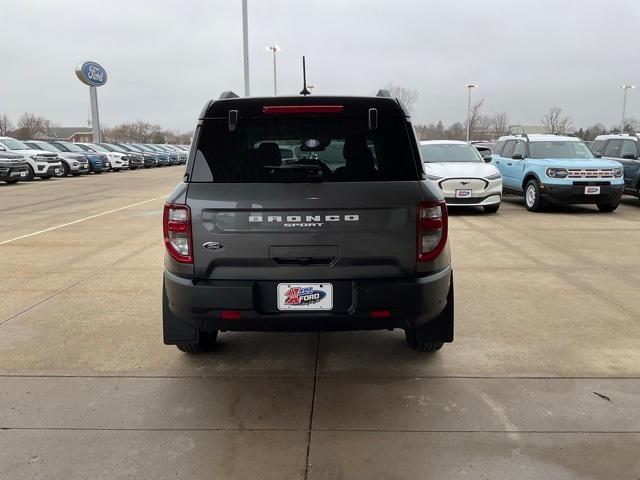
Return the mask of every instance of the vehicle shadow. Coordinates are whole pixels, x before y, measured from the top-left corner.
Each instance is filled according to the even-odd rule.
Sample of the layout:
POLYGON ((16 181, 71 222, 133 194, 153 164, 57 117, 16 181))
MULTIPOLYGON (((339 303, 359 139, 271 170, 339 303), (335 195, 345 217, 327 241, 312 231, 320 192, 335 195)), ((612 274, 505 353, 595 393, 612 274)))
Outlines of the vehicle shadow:
POLYGON ((482 216, 487 214, 482 207, 470 206, 447 206, 448 215, 451 217, 458 216, 482 216))
MULTIPOLYGON (((576 214, 602 214, 595 204, 569 204, 565 205, 545 204, 543 208, 537 213, 560 214, 565 214, 569 213, 576 214)), ((526 209, 524 205, 524 198, 516 196, 503 196, 502 202, 522 208, 526 213, 526 209)), ((616 214, 615 211, 610 213, 616 214)))

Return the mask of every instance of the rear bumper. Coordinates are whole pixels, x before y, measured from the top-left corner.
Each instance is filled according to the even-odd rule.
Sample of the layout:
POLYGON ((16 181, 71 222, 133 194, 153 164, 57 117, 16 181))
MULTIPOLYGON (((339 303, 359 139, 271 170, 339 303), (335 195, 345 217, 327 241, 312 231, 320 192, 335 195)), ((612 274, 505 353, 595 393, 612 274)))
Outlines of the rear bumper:
POLYGON ((584 182, 584 183, 569 185, 557 185, 541 184, 540 191, 542 198, 550 203, 561 203, 565 204, 569 203, 578 204, 615 203, 619 202, 624 190, 624 184, 617 185, 601 184, 605 182, 584 182), (594 195, 584 195, 585 186, 600 186, 600 194, 594 195))
MULTIPOLYGON (((278 312, 276 292, 278 281, 195 281, 165 271, 164 277, 165 313, 165 332, 168 315, 175 321, 203 331, 221 330, 244 331, 317 331, 366 330, 396 328, 412 328, 426 323, 437 317, 446 308, 452 273, 451 267, 427 276, 403 279, 365 280, 342 280, 332 282, 334 294, 334 309, 329 312, 278 312), (222 319, 221 310, 239 311, 239 319, 222 319), (391 314, 387 317, 372 317, 371 311, 388 310, 391 314)), ((176 343, 169 340, 165 334, 165 343, 176 343)))

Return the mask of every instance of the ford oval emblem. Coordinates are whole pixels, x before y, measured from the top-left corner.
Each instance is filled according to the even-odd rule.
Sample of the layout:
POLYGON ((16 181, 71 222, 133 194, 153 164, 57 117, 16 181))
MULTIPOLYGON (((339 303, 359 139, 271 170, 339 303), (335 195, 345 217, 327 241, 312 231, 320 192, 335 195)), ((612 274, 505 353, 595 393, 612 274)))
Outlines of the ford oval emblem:
POLYGON ((80 81, 90 86, 96 87, 104 85, 107 80, 107 75, 106 70, 96 62, 88 61, 80 64, 76 67, 76 74, 80 81))
POLYGON ((224 245, 222 243, 213 241, 203 243, 203 248, 210 250, 220 250, 224 249, 224 245))

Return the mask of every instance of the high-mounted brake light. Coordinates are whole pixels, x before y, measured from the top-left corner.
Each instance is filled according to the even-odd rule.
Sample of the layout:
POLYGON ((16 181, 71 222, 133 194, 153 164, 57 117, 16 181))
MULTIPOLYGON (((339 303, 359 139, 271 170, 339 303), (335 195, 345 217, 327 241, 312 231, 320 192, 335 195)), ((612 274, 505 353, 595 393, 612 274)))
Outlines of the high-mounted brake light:
POLYGON ((448 231, 448 218, 446 205, 444 201, 421 202, 417 208, 417 262, 424 262, 434 260, 443 250, 446 244, 448 231))
POLYGON ((180 263, 193 263, 192 248, 191 219, 189 207, 185 205, 165 204, 163 218, 163 228, 165 245, 168 252, 174 260, 180 263))
POLYGON ((264 106, 262 110, 264 114, 290 114, 313 113, 339 113, 343 111, 343 105, 286 105, 284 106, 264 106))

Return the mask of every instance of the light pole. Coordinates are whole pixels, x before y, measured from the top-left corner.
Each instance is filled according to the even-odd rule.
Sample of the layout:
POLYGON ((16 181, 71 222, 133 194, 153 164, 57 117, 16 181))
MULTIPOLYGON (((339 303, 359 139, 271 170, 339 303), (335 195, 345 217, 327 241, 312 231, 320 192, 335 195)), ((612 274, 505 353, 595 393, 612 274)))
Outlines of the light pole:
POLYGON ((280 47, 276 45, 271 45, 267 47, 266 46, 267 51, 271 51, 273 54, 273 74, 274 92, 274 96, 277 96, 277 77, 276 56, 277 52, 280 51, 280 47))
POLYGON ((466 135, 466 141, 469 142, 470 138, 470 125, 471 103, 471 90, 478 87, 478 85, 474 84, 467 84, 466 86, 468 90, 468 107, 466 135))
POLYGON ((623 99, 622 117, 621 126, 621 132, 619 133, 624 133, 625 121, 626 106, 627 94, 627 90, 630 89, 634 89, 636 85, 623 85, 620 87, 624 90, 623 99))
POLYGON ((244 89, 245 97, 250 97, 249 65, 248 40, 248 19, 247 4, 247 0, 242 0, 242 10, 243 32, 243 48, 244 70, 244 89))

